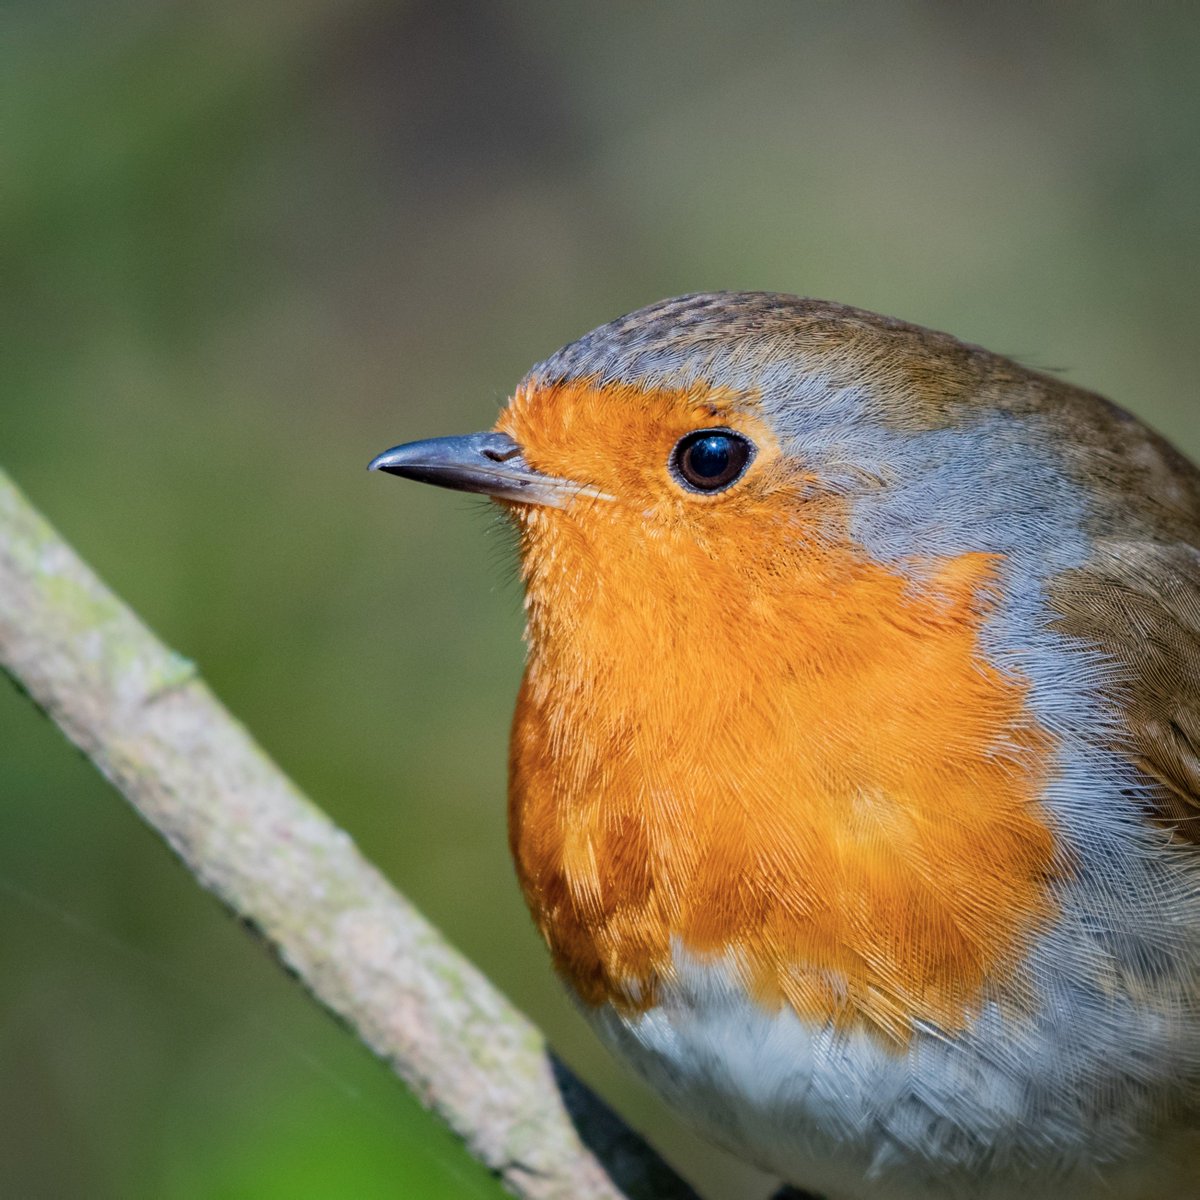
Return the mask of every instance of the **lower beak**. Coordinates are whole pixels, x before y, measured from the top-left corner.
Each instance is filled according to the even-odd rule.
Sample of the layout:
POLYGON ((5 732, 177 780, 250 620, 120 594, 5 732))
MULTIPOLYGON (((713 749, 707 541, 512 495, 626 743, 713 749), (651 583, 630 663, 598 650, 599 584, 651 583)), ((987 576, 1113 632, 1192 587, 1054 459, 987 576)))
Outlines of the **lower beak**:
POLYGON ((612 498, 592 487, 536 471, 525 462, 520 445, 506 433, 484 432, 469 435, 434 438, 396 446, 373 458, 368 468, 439 486, 527 504, 564 507, 575 497, 612 498))

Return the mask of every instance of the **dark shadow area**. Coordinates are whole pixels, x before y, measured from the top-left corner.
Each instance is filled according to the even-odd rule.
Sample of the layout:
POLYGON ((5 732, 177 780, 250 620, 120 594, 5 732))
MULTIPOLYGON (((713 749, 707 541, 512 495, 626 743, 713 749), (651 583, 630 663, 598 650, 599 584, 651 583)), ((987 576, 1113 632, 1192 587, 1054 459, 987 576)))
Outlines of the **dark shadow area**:
POLYGON ((697 1193, 682 1181, 670 1166, 654 1152, 648 1154, 644 1144, 623 1124, 610 1107, 579 1081, 567 1066, 551 1052, 550 1059, 552 1073, 565 1107, 583 1142, 605 1167, 615 1184, 633 1200, 701 1200, 697 1193))

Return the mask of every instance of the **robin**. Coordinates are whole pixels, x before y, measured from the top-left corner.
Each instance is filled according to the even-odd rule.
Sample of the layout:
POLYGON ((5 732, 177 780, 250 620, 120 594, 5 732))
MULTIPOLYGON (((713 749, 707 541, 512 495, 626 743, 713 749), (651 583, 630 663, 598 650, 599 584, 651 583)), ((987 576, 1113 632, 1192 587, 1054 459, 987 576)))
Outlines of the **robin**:
POLYGON ((497 499, 516 523, 526 597, 528 656, 512 726, 509 838, 522 890, 556 965, 596 1032, 696 1128, 758 1166, 836 1200, 1197 1200, 1200 1188, 1200 472, 1160 437, 1110 402, 943 334, 841 305, 774 294, 726 293, 668 299, 603 326, 533 367, 490 432, 409 443, 378 456, 375 469, 497 499))

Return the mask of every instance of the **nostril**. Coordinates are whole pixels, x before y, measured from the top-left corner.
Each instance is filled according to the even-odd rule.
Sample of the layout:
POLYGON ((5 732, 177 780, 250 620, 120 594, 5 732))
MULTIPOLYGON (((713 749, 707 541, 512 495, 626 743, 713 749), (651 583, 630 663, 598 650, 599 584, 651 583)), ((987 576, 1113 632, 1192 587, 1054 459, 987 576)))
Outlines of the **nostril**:
POLYGON ((505 462, 521 455, 521 445, 506 435, 496 434, 482 450, 483 456, 495 462, 505 462))

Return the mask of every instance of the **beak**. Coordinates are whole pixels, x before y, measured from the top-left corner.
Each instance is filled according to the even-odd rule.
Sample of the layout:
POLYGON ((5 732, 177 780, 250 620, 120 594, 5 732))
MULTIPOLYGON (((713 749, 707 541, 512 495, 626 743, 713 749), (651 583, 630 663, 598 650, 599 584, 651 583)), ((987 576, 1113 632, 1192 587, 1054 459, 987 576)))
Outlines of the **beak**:
POLYGON ((367 468, 439 486, 527 504, 564 507, 576 496, 613 499, 595 488, 566 479, 547 475, 532 469, 524 460, 521 446, 506 433, 484 432, 469 435, 434 438, 395 446, 374 458, 367 468))

